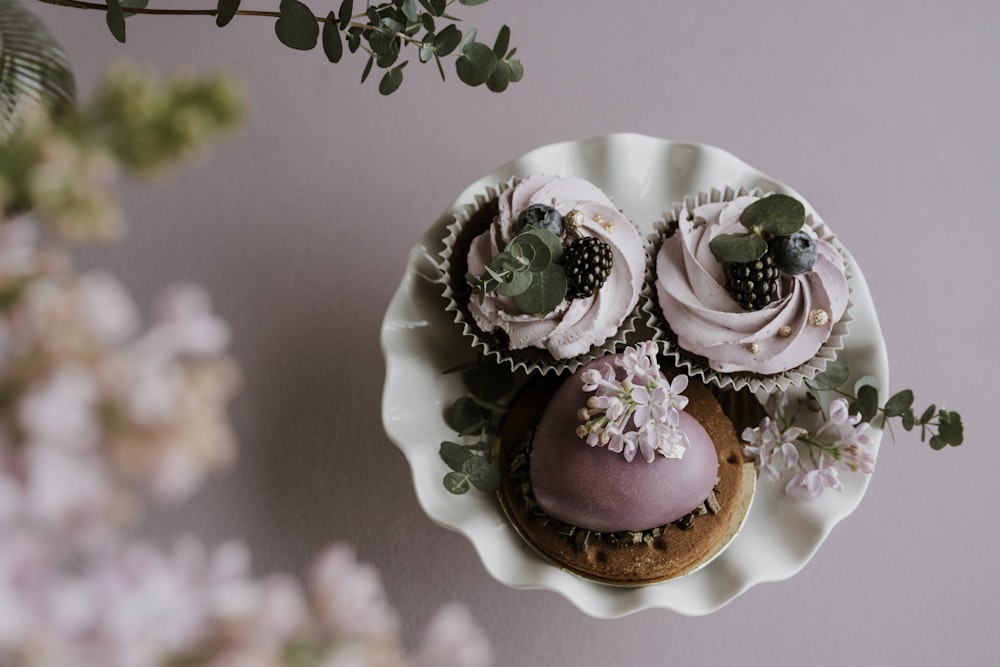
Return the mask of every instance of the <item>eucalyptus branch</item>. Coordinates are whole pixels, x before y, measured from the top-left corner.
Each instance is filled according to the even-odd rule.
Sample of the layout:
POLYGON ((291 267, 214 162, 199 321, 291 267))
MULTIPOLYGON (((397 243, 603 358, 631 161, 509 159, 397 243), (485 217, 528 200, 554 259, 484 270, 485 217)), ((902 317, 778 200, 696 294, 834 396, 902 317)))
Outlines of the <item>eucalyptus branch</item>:
MULTIPOLYGON (((215 4, 215 8, 149 8, 149 0, 108 0, 104 2, 91 2, 87 0, 37 0, 43 3, 62 7, 104 11, 109 30, 118 41, 126 42, 126 18, 133 15, 194 15, 213 16, 218 27, 225 27, 237 16, 249 16, 273 19, 275 33, 281 44, 297 50, 312 50, 319 44, 330 63, 340 63, 346 48, 351 55, 360 51, 368 56, 361 78, 363 84, 375 67, 384 71, 378 85, 380 93, 387 95, 397 90, 403 81, 403 70, 409 61, 399 59, 405 47, 415 48, 418 61, 424 63, 434 61, 443 80, 446 74, 440 58, 453 56, 457 78, 469 86, 485 85, 491 91, 500 92, 523 77, 523 68, 516 56, 516 48, 510 48, 510 29, 505 25, 501 27, 492 45, 477 41, 477 28, 471 28, 463 33, 457 26, 459 20, 447 12, 456 0, 395 0, 366 5, 364 12, 354 14, 352 0, 342 0, 337 12, 317 15, 303 0, 280 0, 278 11, 240 9, 241 0, 203 0, 215 4)), ((469 6, 483 4, 487 0, 457 0, 459 4, 469 6)))

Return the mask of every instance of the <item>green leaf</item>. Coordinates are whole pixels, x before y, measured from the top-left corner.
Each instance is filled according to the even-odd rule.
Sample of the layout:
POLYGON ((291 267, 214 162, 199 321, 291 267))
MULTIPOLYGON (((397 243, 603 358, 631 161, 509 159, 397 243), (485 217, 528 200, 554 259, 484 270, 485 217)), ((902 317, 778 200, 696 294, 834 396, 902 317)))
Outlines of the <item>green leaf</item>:
POLYGON ((455 431, 459 433, 468 433, 471 429, 480 427, 484 420, 483 412, 473 399, 472 397, 464 396, 455 401, 444 416, 446 424, 455 431))
POLYGON ((442 16, 446 10, 447 4, 447 0, 420 0, 420 3, 434 16, 442 16))
POLYGON ((562 253, 562 242, 555 234, 547 230, 539 228, 531 228, 520 233, 511 240, 512 252, 519 252, 530 260, 526 268, 530 271, 535 272, 541 271, 558 259, 562 253))
POLYGON ((722 234, 712 239, 709 246, 716 259, 721 263, 730 263, 734 262, 745 263, 755 261, 764 255, 767 250, 767 243, 760 236, 753 234, 722 234))
POLYGON ((939 435, 948 445, 955 446, 961 445, 964 439, 964 430, 960 415, 956 412, 942 410, 939 416, 939 426, 938 424, 939 435))
POLYGON ((510 68, 506 61, 501 60, 497 62, 494 72, 486 82, 487 88, 493 92, 503 92, 508 86, 510 82, 510 68))
POLYGON ((469 86, 477 86, 486 82, 492 74, 496 66, 497 59, 491 48, 479 42, 468 43, 463 49, 462 54, 456 62, 456 71, 460 79, 469 86))
MULTIPOLYGON (((891 417, 902 416, 911 408, 914 398, 912 390, 904 389, 890 397, 885 405, 884 410, 887 417, 891 417)), ((910 411, 911 418, 912 420, 912 411, 910 411)))
POLYGON ((507 280, 502 282, 496 287, 495 292, 502 296, 509 297, 513 297, 524 292, 531 286, 534 274, 526 271, 519 271, 510 274, 507 280))
POLYGON ((229 23, 234 17, 240 6, 241 0, 218 0, 216 18, 216 26, 223 27, 229 23))
POLYGON ((479 490, 486 493, 491 493, 496 491, 500 485, 500 476, 497 470, 484 458, 480 456, 473 456, 465 461, 462 467, 462 472, 467 474, 471 483, 479 490))
POLYGON ((416 0, 403 0, 399 8, 408 21, 413 22, 418 21, 419 13, 416 0))
POLYGON ((353 0, 342 0, 338 13, 339 17, 339 29, 342 31, 347 29, 350 23, 353 12, 353 0))
POLYGON ((422 27, 430 33, 434 33, 436 24, 435 23, 433 15, 429 13, 422 13, 419 20, 422 27))
POLYGON ((489 0, 459 0, 460 4, 468 6, 472 6, 484 4, 489 0))
POLYGON ((371 71, 374 63, 374 56, 369 56, 368 60, 363 70, 361 81, 361 84, 365 82, 371 71))
POLYGON ((450 54, 458 47, 462 40, 462 33, 458 30, 454 24, 449 24, 434 37, 434 50, 437 55, 442 57, 450 54))
POLYGON ((816 389, 821 391, 834 389, 845 383, 849 378, 851 373, 849 368, 843 361, 835 360, 828 363, 824 371, 808 382, 809 385, 816 389))
POLYGON ((931 448, 935 450, 940 450, 947 446, 947 442, 944 438, 939 435, 935 435, 931 437, 929 444, 931 448))
POLYGON ((444 478, 443 482, 446 489, 450 492, 456 495, 460 495, 469 491, 471 487, 469 476, 458 472, 449 472, 444 478))
POLYGON ((865 375, 854 382, 854 393, 857 394, 863 386, 870 386, 878 390, 879 387, 877 378, 872 375, 865 375))
POLYGON ((871 385, 864 385, 859 388, 857 395, 857 404, 863 421, 869 422, 874 418, 878 411, 878 393, 876 388, 871 385))
POLYGON ((774 194, 758 200, 746 207, 740 217, 740 222, 749 229, 757 228, 774 236, 788 236, 799 230, 803 225, 805 218, 805 210, 803 204, 795 198, 781 194, 774 194))
POLYGON ((429 62, 434 56, 433 42, 424 42, 420 44, 418 51, 418 58, 421 63, 429 62))
POLYGON ((327 22, 323 25, 322 32, 322 46, 325 54, 329 61, 333 63, 338 63, 341 59, 343 55, 343 42, 341 37, 340 30, 337 26, 333 12, 330 12, 327 17, 327 22))
POLYGON ((148 0, 120 0, 120 5, 123 9, 123 14, 127 17, 135 15, 135 12, 129 12, 128 9, 145 9, 148 5, 148 0))
POLYGON ((915 424, 915 417, 912 409, 907 409, 902 413, 901 417, 902 425, 904 430, 908 431, 912 430, 915 424))
POLYGON ((317 19, 309 8, 298 0, 281 0, 279 7, 280 18, 275 22, 275 32, 278 38, 284 45, 297 50, 309 50, 315 47, 318 42, 320 29, 317 19))
POLYGON ((932 404, 926 408, 920 417, 917 423, 921 424, 925 424, 929 422, 933 417, 936 412, 936 406, 932 404))
POLYGON ((493 52, 498 60, 503 59, 509 47, 510 35, 511 31, 507 25, 503 25, 499 31, 493 47, 493 52))
POLYGON ((509 55, 507 61, 509 72, 510 82, 519 82, 523 77, 523 67, 518 59, 510 59, 509 55))
POLYGON ((448 441, 443 441, 440 446, 439 453, 442 460, 453 470, 460 471, 467 460, 475 456, 468 448, 456 443, 448 441))
POLYGON ((513 298, 515 304, 523 313, 536 316, 542 316, 552 311, 566 296, 568 285, 563 267, 558 264, 551 264, 545 271, 535 274, 535 278, 529 288, 513 298))
POLYGON ((108 27, 112 34, 119 42, 126 43, 126 36, 125 17, 119 0, 107 0, 106 21, 108 27))
POLYGON ((408 63, 405 62, 385 72, 379 84, 379 92, 383 95, 389 95, 397 90, 403 81, 402 69, 408 63))

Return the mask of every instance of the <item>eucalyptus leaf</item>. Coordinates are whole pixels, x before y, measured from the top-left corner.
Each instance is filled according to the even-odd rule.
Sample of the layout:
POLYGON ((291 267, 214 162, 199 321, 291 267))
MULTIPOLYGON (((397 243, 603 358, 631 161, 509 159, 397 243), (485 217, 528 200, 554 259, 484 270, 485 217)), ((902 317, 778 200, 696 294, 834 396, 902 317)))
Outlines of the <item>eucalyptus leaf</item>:
POLYGON ((486 82, 487 88, 493 92, 503 92, 509 86, 510 80, 510 68, 506 61, 500 60, 497 63, 493 73, 486 82))
POLYGON ((509 47, 511 30, 507 25, 503 25, 499 31, 493 47, 493 51, 497 59, 499 60, 504 58, 509 47))
POLYGON ((135 12, 127 11, 131 9, 145 9, 148 5, 148 0, 120 0, 120 4, 126 17, 135 15, 135 12))
POLYGON ((418 58, 420 62, 425 63, 430 61, 434 56, 433 42, 425 42, 420 44, 418 51, 418 58))
POLYGON ((403 81, 402 69, 406 65, 406 61, 398 66, 386 71, 379 84, 379 92, 383 95, 389 95, 397 90, 403 81))
POLYGON ((429 13, 422 13, 419 18, 421 26, 430 33, 435 33, 436 24, 433 15, 429 13))
POLYGON ((484 458, 480 456, 474 456, 466 461, 463 465, 463 470, 469 477, 471 483, 479 490, 485 493, 494 493, 500 486, 501 479, 499 472, 484 458))
POLYGON ((447 0, 420 0, 420 2, 429 12, 435 16, 442 16, 446 10, 447 4, 447 0))
POLYGON ((933 417, 936 412, 936 406, 932 404, 926 408, 918 420, 918 424, 925 424, 929 422, 933 417))
POLYGON ((460 444, 448 441, 443 441, 440 446, 439 453, 441 458, 452 470, 461 471, 466 461, 473 457, 477 457, 468 448, 460 444))
POLYGON ((242 0, 218 0, 216 18, 216 25, 219 27, 224 27, 233 19, 237 12, 242 0))
POLYGON ((450 472, 444 476, 443 482, 446 489, 450 492, 456 495, 464 494, 470 490, 471 486, 470 480, 468 475, 457 472, 450 472))
POLYGON ((371 71, 374 64, 374 57, 370 55, 363 70, 361 79, 361 83, 364 83, 368 77, 371 71))
POLYGON ((495 292, 501 296, 510 297, 514 297, 529 289, 532 283, 534 274, 525 271, 515 272, 510 274, 507 280, 502 282, 496 287, 495 292))
POLYGON ((327 22, 323 25, 322 32, 322 46, 325 54, 328 60, 333 63, 337 63, 341 60, 344 50, 340 30, 335 22, 335 17, 332 11, 327 15, 327 22))
POLYGON ((461 31, 453 24, 449 24, 434 37, 434 47, 435 53, 439 56, 446 56, 453 52, 460 44, 463 37, 461 31))
POLYGON ((523 313, 536 316, 542 316, 550 312, 558 306, 565 298, 568 289, 568 285, 563 267, 558 264, 551 264, 545 271, 535 274, 535 278, 529 288, 513 298, 516 305, 523 313))
POLYGON ((939 435, 935 435, 930 438, 929 444, 931 448, 935 450, 940 450, 944 448, 948 443, 944 438, 939 435))
POLYGON ((956 446, 961 445, 964 439, 964 430, 960 415, 956 412, 942 410, 939 416, 939 421, 938 430, 939 434, 949 445, 956 446))
POLYGON ((878 393, 876 388, 870 385, 862 385, 858 391, 856 401, 862 420, 869 423, 878 413, 878 393))
POLYGON ((507 63, 509 71, 509 77, 511 82, 519 82, 523 77, 523 67, 519 60, 515 59, 511 59, 508 55, 507 63))
POLYGON ((353 12, 353 0, 342 0, 338 13, 339 17, 339 29, 343 31, 347 29, 350 23, 353 12))
POLYGON ((318 22, 310 9, 304 4, 298 0, 281 0, 279 7, 280 16, 275 23, 275 32, 278 38, 284 45, 297 50, 309 50, 315 47, 318 42, 320 30, 318 22))
POLYGON ((126 42, 126 34, 125 17, 119 0, 107 0, 106 22, 110 31, 117 41, 124 43, 126 42))
POLYGON ((907 431, 911 431, 915 425, 915 415, 911 409, 908 409, 903 412, 901 416, 901 420, 903 428, 907 431))
POLYGON ((460 80, 470 86, 476 86, 484 84, 491 76, 496 66, 496 57, 491 48, 481 43, 473 42, 463 47, 462 54, 456 62, 456 72, 460 80))
POLYGON ((844 384, 850 377, 851 373, 849 368, 844 362, 837 360, 829 362, 824 371, 808 382, 811 387, 821 391, 834 389, 844 384))
POLYGON ((773 194, 756 201, 746 207, 740 216, 740 222, 749 229, 757 228, 774 236, 788 236, 799 230, 805 222, 805 210, 803 204, 793 197, 781 194, 773 194))
POLYGON ((767 250, 767 243, 760 236, 753 234, 721 234, 712 239, 709 245, 711 252, 720 263, 731 263, 735 262, 742 263, 752 262, 763 256, 767 250))
POLYGON ((857 395, 863 386, 870 386, 878 390, 879 387, 877 378, 872 375, 865 375, 854 382, 854 393, 857 395))
MULTIPOLYGON (((890 397, 885 405, 884 410, 887 417, 893 417, 905 415, 912 405, 914 398, 912 390, 904 389, 890 397)), ((910 418, 912 421, 912 411, 910 411, 910 418)))
POLYGON ((460 4, 470 6, 485 4, 489 0, 459 0, 460 4))
POLYGON ((407 20, 413 22, 418 21, 419 16, 419 12, 416 0, 402 0, 400 7, 401 12, 403 13, 407 20))
POLYGON ((464 396, 457 400, 445 413, 444 417, 447 425, 456 432, 463 433, 469 432, 471 429, 476 428, 485 421, 482 409, 476 404, 472 397, 464 396))

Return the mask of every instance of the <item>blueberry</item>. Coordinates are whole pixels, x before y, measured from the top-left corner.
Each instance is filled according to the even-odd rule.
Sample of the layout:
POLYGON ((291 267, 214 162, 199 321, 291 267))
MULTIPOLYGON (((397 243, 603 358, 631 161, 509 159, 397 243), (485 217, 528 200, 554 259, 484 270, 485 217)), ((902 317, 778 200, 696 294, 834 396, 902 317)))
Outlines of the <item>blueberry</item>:
POLYGON ((804 273, 811 270, 816 260, 817 250, 815 242, 811 236, 803 231, 799 231, 789 236, 780 236, 772 238, 768 244, 769 250, 773 257, 774 263, 783 272, 793 275, 804 273))
POLYGON ((518 217, 518 221, 519 229, 530 227, 545 229, 558 236, 562 235, 564 226, 561 214, 553 207, 543 204, 533 204, 522 211, 518 217))

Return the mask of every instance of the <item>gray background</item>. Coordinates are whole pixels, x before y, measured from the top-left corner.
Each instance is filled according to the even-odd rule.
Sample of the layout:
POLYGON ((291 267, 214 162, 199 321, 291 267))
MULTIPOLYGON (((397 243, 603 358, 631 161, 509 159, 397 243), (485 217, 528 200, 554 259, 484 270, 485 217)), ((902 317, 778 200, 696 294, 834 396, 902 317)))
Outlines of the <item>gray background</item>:
MULTIPOLYGON (((236 333, 234 351, 243 368, 244 385, 231 410, 241 443, 240 463, 175 512, 154 514, 148 530, 164 540, 191 531, 210 541, 241 537, 254 548, 256 572, 302 571, 312 554, 332 540, 350 540, 379 569, 412 645, 432 611, 453 598, 466 601, 498 650, 498 665, 601 665, 643 661, 691 665, 851 664, 974 665, 993 663, 997 647, 997 473, 1000 456, 988 419, 996 370, 998 212, 1000 5, 994 2, 823 2, 500 2, 455 11, 491 42, 502 23, 510 24, 526 77, 501 96, 439 79, 436 69, 411 61, 402 90, 384 99, 372 81, 360 87, 361 57, 330 66, 320 52, 299 53, 278 44, 269 19, 244 17, 219 30, 209 17, 129 19, 127 45, 113 41, 99 12, 29 5, 49 24, 71 56, 84 94, 109 63, 127 59, 166 72, 183 68, 231 72, 245 82, 249 119, 241 135, 161 183, 122 186, 132 228, 121 245, 83 252, 81 263, 109 265, 144 302, 172 280, 189 279, 205 284, 236 333), (382 431, 379 413, 383 367, 378 341, 381 320, 414 242, 469 182, 538 145, 622 131, 719 145, 804 194, 836 232, 864 269, 888 343, 893 389, 912 388, 920 405, 945 402, 965 416, 966 445, 937 454, 903 431, 883 441, 877 470, 860 509, 837 527, 807 567, 788 581, 758 585, 712 616, 691 619, 657 609, 610 621, 590 619, 554 593, 508 589, 488 577, 465 539, 430 522, 416 504, 407 464, 382 431)), ((340 3, 312 1, 323 14, 340 3)))

